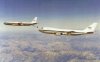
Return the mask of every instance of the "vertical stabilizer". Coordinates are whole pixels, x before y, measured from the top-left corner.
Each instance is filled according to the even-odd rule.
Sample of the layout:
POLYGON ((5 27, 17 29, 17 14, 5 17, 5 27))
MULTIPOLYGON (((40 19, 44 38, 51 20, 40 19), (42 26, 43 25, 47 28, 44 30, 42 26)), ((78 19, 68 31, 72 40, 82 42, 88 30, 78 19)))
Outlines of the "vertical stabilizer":
POLYGON ((35 17, 32 22, 33 23, 37 23, 37 17, 35 17))
POLYGON ((92 24, 85 29, 83 30, 86 32, 94 32, 97 25, 97 23, 94 23, 92 24))

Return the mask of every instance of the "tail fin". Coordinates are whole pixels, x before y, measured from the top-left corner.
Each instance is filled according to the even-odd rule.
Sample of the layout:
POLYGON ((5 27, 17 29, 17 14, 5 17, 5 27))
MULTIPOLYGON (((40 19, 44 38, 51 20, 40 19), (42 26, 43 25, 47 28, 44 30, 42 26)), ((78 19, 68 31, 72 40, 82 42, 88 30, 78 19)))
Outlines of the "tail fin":
POLYGON ((35 17, 32 21, 32 23, 36 23, 37 21, 37 17, 35 17))
POLYGON ((94 32, 96 27, 98 23, 94 23, 92 24, 85 29, 84 30, 84 31, 89 32, 94 32))

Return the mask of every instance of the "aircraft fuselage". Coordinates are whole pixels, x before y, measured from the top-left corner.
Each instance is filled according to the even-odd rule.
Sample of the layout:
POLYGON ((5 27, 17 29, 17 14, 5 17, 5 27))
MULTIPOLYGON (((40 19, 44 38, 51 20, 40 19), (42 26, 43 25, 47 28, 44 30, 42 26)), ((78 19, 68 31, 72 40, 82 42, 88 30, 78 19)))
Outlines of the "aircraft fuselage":
POLYGON ((9 23, 11 22, 6 22, 3 24, 8 25, 19 26, 28 26, 38 24, 36 23, 23 23, 20 22, 16 23, 18 22, 14 23, 16 22, 9 23))
POLYGON ((61 35, 80 35, 89 34, 93 34, 95 32, 85 32, 79 31, 81 32, 70 31, 68 32, 64 31, 66 32, 61 31, 57 31, 49 30, 39 30, 40 32, 48 34, 61 35))

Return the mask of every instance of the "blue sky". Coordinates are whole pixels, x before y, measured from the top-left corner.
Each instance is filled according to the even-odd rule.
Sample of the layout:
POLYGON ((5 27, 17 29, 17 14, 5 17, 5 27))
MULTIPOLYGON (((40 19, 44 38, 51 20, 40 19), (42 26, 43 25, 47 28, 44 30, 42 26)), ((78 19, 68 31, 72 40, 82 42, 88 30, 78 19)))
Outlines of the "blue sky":
POLYGON ((83 26, 90 24, 93 22, 100 22, 100 0, 0 0, 0 21, 18 20, 19 21, 31 21, 33 17, 37 16, 39 20, 41 26, 46 26, 57 27, 61 27, 68 28, 65 26, 72 26, 71 29, 74 26, 76 26, 76 28, 78 27, 79 29, 78 25, 83 24, 83 26))
POLYGON ((19 17, 28 17, 26 18, 35 16, 48 17, 53 18, 55 15, 55 19, 56 17, 60 17, 62 16, 63 18, 66 17, 83 16, 89 16, 93 15, 96 16, 100 15, 99 10, 100 12, 100 3, 99 5, 100 1, 100 0, 0 0, 0 8, 1 6, 0 15, 1 17, 5 17, 5 16, 9 18, 12 17, 10 18, 16 17, 14 18, 19 17))

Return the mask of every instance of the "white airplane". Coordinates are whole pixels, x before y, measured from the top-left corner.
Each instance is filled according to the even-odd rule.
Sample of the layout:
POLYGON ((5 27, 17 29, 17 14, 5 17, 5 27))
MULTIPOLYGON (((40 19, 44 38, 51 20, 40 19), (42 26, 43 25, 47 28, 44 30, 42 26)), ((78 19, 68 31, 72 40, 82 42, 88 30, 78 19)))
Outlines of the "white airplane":
POLYGON ((40 29, 39 30, 40 32, 49 34, 62 35, 79 35, 90 34, 94 33, 95 29, 97 25, 97 23, 94 23, 92 24, 85 29, 83 30, 75 30, 63 29, 56 28, 48 27, 43 27, 40 29))
POLYGON ((32 22, 4 22, 5 25, 9 25, 18 26, 28 26, 37 24, 37 17, 35 17, 32 22))

